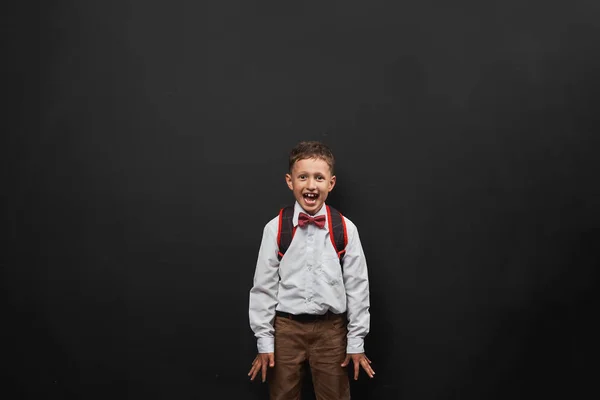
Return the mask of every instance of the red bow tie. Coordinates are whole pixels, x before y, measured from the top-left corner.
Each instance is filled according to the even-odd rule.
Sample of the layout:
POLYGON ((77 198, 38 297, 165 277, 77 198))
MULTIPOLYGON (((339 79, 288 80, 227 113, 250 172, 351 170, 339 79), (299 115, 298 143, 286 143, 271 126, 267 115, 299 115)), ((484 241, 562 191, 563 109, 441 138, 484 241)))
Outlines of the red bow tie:
POLYGON ((307 225, 308 224, 312 223, 319 228, 324 228, 326 219, 325 215, 321 215, 316 217, 312 217, 306 214, 301 212, 299 215, 298 220, 298 224, 301 228, 307 225))

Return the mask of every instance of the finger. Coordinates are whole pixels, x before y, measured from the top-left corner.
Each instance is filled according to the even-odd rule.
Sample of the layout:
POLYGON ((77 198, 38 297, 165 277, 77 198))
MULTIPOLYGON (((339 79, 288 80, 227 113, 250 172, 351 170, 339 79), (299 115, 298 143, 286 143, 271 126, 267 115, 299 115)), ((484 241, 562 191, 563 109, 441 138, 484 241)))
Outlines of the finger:
POLYGON ((358 380, 359 370, 359 364, 358 362, 354 362, 354 380, 358 380))
POLYGON ((369 365, 369 369, 371 378, 373 378, 375 374, 375 372, 369 365))
POLYGON ((268 357, 269 361, 269 365, 270 367, 274 367, 275 364, 274 355, 273 353, 269 353, 268 357))
POLYGON ((251 380, 254 380, 257 374, 260 369, 260 366, 256 365, 251 369, 249 375, 251 375, 251 380))
POLYGON ((373 370, 367 362, 362 363, 362 365, 363 370, 367 373, 367 375, 371 378, 373 378, 374 373, 375 374, 373 370))
POLYGON ((342 367, 346 367, 348 365, 350 358, 350 356, 348 355, 346 355, 345 359, 341 365, 342 367))
POLYGON ((256 377, 258 373, 259 369, 257 368, 255 368, 252 372, 251 380, 254 380, 256 377))
POLYGON ((267 369, 267 365, 266 363, 262 363, 262 382, 264 383, 266 380, 267 369))

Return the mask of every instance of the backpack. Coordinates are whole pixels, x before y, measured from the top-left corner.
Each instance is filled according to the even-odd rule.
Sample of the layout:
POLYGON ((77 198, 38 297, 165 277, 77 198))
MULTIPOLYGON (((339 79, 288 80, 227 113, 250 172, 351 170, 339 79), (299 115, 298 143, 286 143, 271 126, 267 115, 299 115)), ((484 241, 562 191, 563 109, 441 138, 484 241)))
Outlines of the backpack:
MULTIPOLYGON (((343 270, 343 258, 345 254, 348 240, 346 226, 344 218, 340 212, 333 208, 326 205, 328 228, 332 244, 337 254, 343 270)), ((280 210, 279 217, 277 240, 278 248, 278 260, 281 260, 291 243, 297 227, 294 227, 292 221, 294 213, 294 206, 288 206, 280 210)))

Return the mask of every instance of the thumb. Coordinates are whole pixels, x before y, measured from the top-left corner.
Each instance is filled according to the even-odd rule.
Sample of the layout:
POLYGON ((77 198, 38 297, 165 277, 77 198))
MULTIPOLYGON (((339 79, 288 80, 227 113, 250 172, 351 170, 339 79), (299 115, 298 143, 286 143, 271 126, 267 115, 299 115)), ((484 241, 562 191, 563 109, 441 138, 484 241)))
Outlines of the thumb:
POLYGON ((274 354, 273 353, 269 353, 269 366, 272 367, 275 365, 274 356, 274 354))
POLYGON ((342 367, 346 367, 348 365, 350 358, 350 356, 348 355, 346 355, 345 359, 341 365, 342 367))

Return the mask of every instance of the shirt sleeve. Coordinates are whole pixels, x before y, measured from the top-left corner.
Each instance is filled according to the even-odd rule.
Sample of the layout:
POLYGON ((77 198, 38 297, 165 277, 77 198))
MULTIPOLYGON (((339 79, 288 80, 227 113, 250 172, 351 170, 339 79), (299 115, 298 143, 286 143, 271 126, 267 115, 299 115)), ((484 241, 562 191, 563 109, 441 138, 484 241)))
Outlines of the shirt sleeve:
POLYGON ((370 322, 370 316, 369 309, 370 305, 369 294, 369 285, 366 259, 361 244, 357 229, 350 221, 346 220, 348 228, 348 243, 346 247, 346 253, 343 260, 343 275, 347 301, 348 330, 347 339, 347 354, 364 353, 364 339, 369 332, 370 322))
POLYGON ((250 290, 249 303, 249 317, 250 325, 257 339, 257 349, 259 353, 265 353, 274 352, 274 329, 273 324, 277 303, 278 286, 279 280, 278 273, 279 261, 277 257, 278 249, 274 224, 270 223, 265 226, 255 271, 252 290, 250 290))

